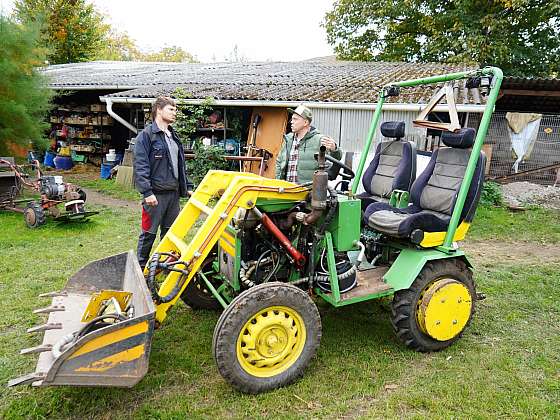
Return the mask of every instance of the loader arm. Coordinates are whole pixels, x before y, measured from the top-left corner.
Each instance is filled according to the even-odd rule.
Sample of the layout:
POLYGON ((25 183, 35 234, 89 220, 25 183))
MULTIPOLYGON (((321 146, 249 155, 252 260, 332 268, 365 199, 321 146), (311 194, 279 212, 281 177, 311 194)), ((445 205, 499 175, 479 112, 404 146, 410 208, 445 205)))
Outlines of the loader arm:
MULTIPOLYGON (((167 312, 177 301, 188 284, 193 278, 239 208, 248 209, 254 207, 258 199, 278 199, 290 201, 299 201, 304 200, 310 189, 287 181, 265 178, 255 174, 220 171, 209 171, 188 201, 152 255, 166 253, 178 254, 178 259, 185 263, 181 265, 189 274, 173 271, 168 274, 157 292, 159 296, 155 296, 156 306, 156 321, 160 323, 166 318, 167 312), (172 299, 164 303, 158 303, 158 297, 170 296, 172 293, 172 299), (201 215, 206 216, 201 226, 197 226, 196 222, 201 215), (213 207, 209 207, 210 199, 220 197, 213 207)), ((146 277, 149 273, 149 264, 144 271, 146 277)))

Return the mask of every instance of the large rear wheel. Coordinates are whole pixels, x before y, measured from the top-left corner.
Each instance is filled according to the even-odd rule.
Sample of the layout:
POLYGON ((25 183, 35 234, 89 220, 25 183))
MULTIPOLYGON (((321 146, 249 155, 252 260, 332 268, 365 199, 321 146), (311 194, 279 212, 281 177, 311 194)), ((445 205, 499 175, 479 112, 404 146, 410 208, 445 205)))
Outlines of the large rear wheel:
POLYGON ((236 297, 222 314, 215 328, 213 340, 213 351, 219 372, 228 382, 241 391, 249 393, 258 393, 274 389, 291 383, 301 376, 315 354, 321 340, 321 323, 319 313, 316 306, 307 293, 292 285, 276 282, 255 286, 236 297))
POLYGON ((450 259, 434 260, 427 263, 409 289, 401 290, 395 293, 392 305, 391 321, 397 337, 408 347, 418 351, 437 351, 447 347, 459 338, 470 322, 473 314, 476 297, 475 287, 472 277, 472 272, 461 259, 450 259))

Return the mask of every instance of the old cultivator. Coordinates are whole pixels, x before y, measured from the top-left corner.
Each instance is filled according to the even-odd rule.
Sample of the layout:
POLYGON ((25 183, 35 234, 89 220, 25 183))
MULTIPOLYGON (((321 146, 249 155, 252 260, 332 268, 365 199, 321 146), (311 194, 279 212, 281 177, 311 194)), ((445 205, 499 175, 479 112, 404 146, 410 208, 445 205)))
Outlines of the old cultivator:
POLYGON ((319 167, 311 185, 299 185, 246 173, 209 171, 151 257, 143 274, 131 251, 90 263, 70 278, 64 290, 43 295, 53 297, 51 305, 36 312, 49 314, 47 322, 28 331, 45 331, 43 343, 21 353, 40 353, 35 373, 12 380, 9 385, 32 384, 36 386, 65 385, 132 386, 146 374, 154 329, 166 319, 169 309, 181 299, 193 308, 224 309, 214 329, 213 353, 219 371, 228 383, 245 392, 257 393, 289 384, 301 375, 318 349, 321 337, 321 319, 313 299, 320 298, 337 307, 393 295, 391 321, 398 339, 415 351, 437 351, 454 343, 470 322, 477 297, 470 264, 456 242, 464 239, 473 218, 483 181, 485 158, 481 151, 502 79, 502 72, 497 67, 393 83, 381 89, 366 145, 356 172, 340 162, 334 162, 322 151, 318 154, 319 167), (468 127, 442 133, 443 146, 434 152, 426 169, 416 177, 415 147, 404 139, 404 122, 384 122, 379 129, 388 140, 378 145, 374 159, 361 177, 374 134, 378 128, 384 101, 407 88, 428 84, 452 84, 464 78, 470 87, 488 86, 489 95, 478 133, 468 127), (343 179, 335 188, 329 187, 328 176, 338 170, 343 179), (367 192, 356 197, 359 181, 367 192))

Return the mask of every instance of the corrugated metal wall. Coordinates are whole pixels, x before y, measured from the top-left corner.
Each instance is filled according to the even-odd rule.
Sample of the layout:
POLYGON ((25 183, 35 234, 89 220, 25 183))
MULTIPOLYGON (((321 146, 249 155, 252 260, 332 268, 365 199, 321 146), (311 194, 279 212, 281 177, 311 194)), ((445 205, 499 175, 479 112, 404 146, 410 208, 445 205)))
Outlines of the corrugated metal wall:
MULTIPOLYGON (((313 109, 313 125, 321 132, 335 139, 339 145, 344 151, 358 152, 362 151, 366 141, 367 136, 374 112, 373 110, 353 110, 331 109, 313 109)), ((426 129, 413 127, 412 121, 416 118, 417 113, 409 111, 385 111, 382 115, 382 121, 405 121, 406 127, 406 138, 417 143, 426 136, 426 129)), ((374 141, 378 142, 381 137, 379 129, 374 137, 374 141)))

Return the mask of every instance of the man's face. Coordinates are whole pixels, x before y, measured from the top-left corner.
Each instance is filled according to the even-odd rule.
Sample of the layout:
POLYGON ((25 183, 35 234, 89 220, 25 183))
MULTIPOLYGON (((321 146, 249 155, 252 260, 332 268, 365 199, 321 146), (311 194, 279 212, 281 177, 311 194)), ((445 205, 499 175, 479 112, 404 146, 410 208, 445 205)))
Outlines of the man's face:
POLYGON ((308 120, 304 118, 297 114, 293 114, 291 118, 291 131, 297 133, 306 128, 310 124, 308 120))
POLYGON ((176 119, 176 113, 177 111, 175 106, 168 104, 163 107, 163 108, 158 110, 158 112, 163 121, 169 124, 173 123, 176 119))

